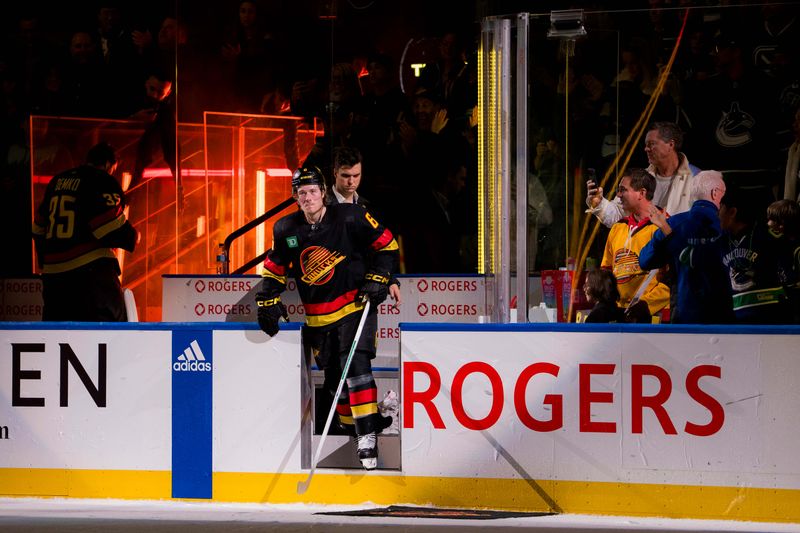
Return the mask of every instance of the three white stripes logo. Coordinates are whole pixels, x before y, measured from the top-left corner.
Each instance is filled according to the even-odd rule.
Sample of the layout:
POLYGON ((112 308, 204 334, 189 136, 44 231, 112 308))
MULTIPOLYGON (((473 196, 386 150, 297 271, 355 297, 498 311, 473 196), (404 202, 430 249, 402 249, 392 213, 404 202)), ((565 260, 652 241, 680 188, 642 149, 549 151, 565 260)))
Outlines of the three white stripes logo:
POLYGON ((178 361, 205 361, 205 357, 196 339, 190 342, 190 346, 185 349, 182 355, 178 357, 178 361))
POLYGON ((195 338, 173 364, 173 371, 211 371, 211 363, 207 361, 197 340, 195 338))

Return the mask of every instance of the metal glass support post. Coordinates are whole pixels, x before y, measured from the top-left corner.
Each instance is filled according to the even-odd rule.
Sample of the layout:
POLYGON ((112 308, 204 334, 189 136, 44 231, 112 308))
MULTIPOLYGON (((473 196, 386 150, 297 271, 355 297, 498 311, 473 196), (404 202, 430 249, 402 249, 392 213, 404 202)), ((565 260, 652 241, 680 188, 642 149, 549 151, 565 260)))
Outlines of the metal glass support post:
POLYGON ((486 313, 490 322, 505 323, 509 322, 510 259, 509 255, 510 235, 509 219, 510 209, 510 95, 511 87, 510 38, 511 20, 499 18, 486 18, 482 24, 480 63, 479 101, 481 122, 479 128, 479 245, 481 252, 479 268, 486 277, 486 313))
POLYGON ((494 321, 500 323, 508 323, 510 318, 510 276, 511 270, 510 243, 511 175, 510 171, 511 155, 511 95, 511 21, 505 18, 502 22, 499 34, 501 55, 500 70, 500 88, 501 92, 499 120, 500 137, 499 141, 500 161, 497 183, 499 187, 497 194, 499 210, 495 212, 497 226, 500 231, 498 258, 500 262, 498 268, 497 304, 495 308, 494 321))
POLYGON ((517 312, 516 322, 527 322, 528 270, 528 254, 527 250, 528 220, 527 210, 528 200, 528 155, 529 151, 528 134, 528 110, 527 106, 528 94, 528 38, 529 20, 527 12, 516 15, 516 66, 515 70, 516 82, 516 114, 515 118, 516 136, 516 281, 517 312))

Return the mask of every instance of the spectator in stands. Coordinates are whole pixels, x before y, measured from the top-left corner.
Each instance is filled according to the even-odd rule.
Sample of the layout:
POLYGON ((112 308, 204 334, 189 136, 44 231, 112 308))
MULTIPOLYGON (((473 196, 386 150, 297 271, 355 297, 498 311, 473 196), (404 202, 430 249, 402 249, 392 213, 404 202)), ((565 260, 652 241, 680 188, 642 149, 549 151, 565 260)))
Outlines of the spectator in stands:
MULTIPOLYGON (((656 178, 656 189, 652 200, 655 205, 663 208, 671 215, 688 211, 692 203, 690 199, 691 182, 700 169, 690 164, 686 156, 679 151, 683 141, 683 133, 676 124, 667 122, 658 122, 649 127, 645 140, 645 152, 650 163, 646 170, 656 178)), ((590 212, 601 220, 603 224, 609 227, 623 217, 625 213, 620 200, 609 201, 603 197, 603 189, 593 181, 587 181, 588 192, 586 202, 590 212)))
POLYGON ((390 56, 383 54, 375 54, 368 59, 368 73, 365 94, 367 112, 369 116, 369 138, 379 145, 385 145, 389 142, 392 130, 401 113, 409 113, 407 98, 400 89, 398 84, 399 80, 395 63, 390 56))
POLYGON ((795 112, 792 127, 795 138, 788 151, 785 172, 783 198, 789 200, 800 201, 800 187, 797 185, 800 180, 800 108, 795 112))
MULTIPOLYGON (((716 74, 692 87, 686 87, 686 110, 692 125, 692 141, 693 159, 703 167, 720 165, 728 183, 770 190, 778 186, 781 146, 778 139, 780 99, 775 81, 753 67, 748 60, 748 47, 743 42, 747 33, 738 28, 723 30, 716 38, 716 74)), ((768 202, 759 208, 766 209, 768 202)))
MULTIPOLYGON (((21 221, 32 220, 30 168, 31 170, 30 151, 28 147, 29 139, 24 126, 28 124, 20 120, 0 120, 0 226, 10 229, 18 227, 21 221)), ((7 231, 4 240, 4 258, 0 265, 0 278, 28 276, 32 275, 31 262, 31 249, 30 236, 26 231, 7 231)), ((59 168, 69 168, 71 165, 59 168)))
POLYGON ((424 173, 412 170, 426 164, 444 144, 452 144, 459 135, 450 127, 446 109, 442 108, 440 94, 419 88, 412 101, 412 117, 402 117, 398 125, 399 148, 406 173, 407 184, 413 189, 417 187, 430 187, 431 181, 425 181, 424 173))
POLYGON ((721 173, 714 171, 701 171, 691 180, 691 197, 693 201, 690 210, 667 218, 665 213, 653 207, 649 217, 659 228, 639 253, 639 263, 642 268, 648 270, 669 265, 677 277, 675 305, 671 307, 671 323, 698 323, 713 324, 732 323, 734 319, 727 270, 722 261, 722 240, 724 236, 720 223, 719 206, 726 189, 721 173))
MULTIPOLYGON (((334 182, 330 193, 325 200, 328 205, 343 203, 353 203, 368 209, 369 202, 362 196, 358 195, 358 188, 361 182, 363 157, 357 148, 337 147, 334 151, 334 182)), ((389 284, 389 294, 395 302, 395 306, 401 305, 400 283, 393 275, 389 284)))
POLYGON ((79 31, 72 34, 69 46, 69 57, 57 75, 59 76, 58 101, 63 108, 57 111, 69 116, 86 117, 108 116, 112 104, 104 102, 110 93, 110 89, 107 78, 107 71, 97 50, 91 34, 83 31, 79 31))
POLYGON ((321 118, 324 124, 324 136, 315 138, 315 143, 305 160, 303 166, 314 166, 321 169, 325 176, 331 176, 333 172, 333 149, 340 146, 360 147, 360 136, 354 127, 354 114, 356 109, 362 106, 362 97, 357 74, 349 63, 337 63, 330 69, 330 76, 325 93, 321 94, 313 88, 313 83, 296 83, 293 89, 292 104, 293 112, 299 112, 305 116, 321 118))
POLYGON ((117 2, 113 0, 99 2, 96 14, 96 31, 92 37, 98 49, 105 67, 110 93, 114 95, 115 101, 114 110, 119 110, 114 115, 121 116, 127 116, 134 110, 143 74, 143 65, 140 54, 125 20, 123 11, 117 2))
MULTIPOLYGON (((527 179, 527 200, 528 228, 527 245, 526 243, 527 255, 528 271, 532 272, 536 270, 536 265, 539 255, 539 236, 553 221, 553 212, 548 200, 547 193, 537 174, 529 171, 527 179)), ((515 228, 515 213, 512 209, 512 228, 515 228)))
POLYGON ((588 271, 584 287, 584 290, 587 300, 593 307, 585 319, 585 323, 618 323, 625 322, 625 313, 617 304, 620 297, 617 280, 610 270, 603 269, 588 271))
POLYGON ((783 199, 772 203, 767 210, 767 224, 779 250, 779 260, 778 271, 792 310, 792 323, 800 323, 800 206, 796 201, 783 199))
POLYGON ((446 110, 451 120, 458 123, 456 127, 460 130, 466 130, 470 111, 476 105, 477 95, 477 76, 476 65, 467 61, 468 50, 466 38, 461 33, 454 31, 446 31, 439 40, 438 57, 436 61, 428 63, 422 70, 420 74, 420 86, 426 90, 434 92, 440 95, 442 108, 446 110))
POLYGON ((236 111, 251 113, 261 111, 272 114, 279 112, 286 98, 281 83, 284 62, 278 34, 272 26, 276 26, 274 13, 272 19, 260 9, 258 3, 252 0, 241 0, 238 5, 238 14, 236 24, 227 30, 222 49, 222 57, 232 68, 230 80, 233 84, 236 107, 236 111))
POLYGON ((545 227, 539 227, 537 258, 537 270, 550 268, 556 265, 564 265, 566 260, 564 245, 566 220, 567 216, 566 201, 566 193, 563 183, 563 154, 554 135, 544 129, 536 138, 536 154, 533 160, 534 169, 545 192, 552 216, 552 222, 545 227))
POLYGON ((115 252, 116 247, 133 252, 138 239, 137 233, 126 217, 124 195, 118 182, 112 175, 118 163, 113 148, 104 141, 89 150, 86 164, 53 177, 36 212, 32 229, 38 257, 43 274, 43 321, 126 321, 126 311, 119 279, 120 269, 115 252))
POLYGON ((49 68, 57 59, 59 46, 48 34, 44 29, 42 22, 47 23, 47 19, 42 16, 44 11, 40 6, 30 5, 25 7, 17 22, 15 31, 6 33, 2 42, 3 49, 0 53, 0 71, 4 74, 13 74, 13 78, 20 92, 26 96, 36 92, 38 87, 46 75, 49 68))
MULTIPOLYGON (((367 65, 369 74, 360 78, 365 87, 362 116, 367 119, 361 130, 359 147, 365 159, 365 165, 370 169, 368 181, 362 190, 369 198, 377 200, 396 198, 403 193, 402 179, 404 174, 402 166, 399 162, 402 158, 392 143, 398 131, 400 117, 411 114, 408 100, 400 89, 398 70, 395 62, 390 56, 383 54, 376 54, 368 58, 367 65)), ((381 207, 381 219, 394 228, 398 219, 403 215, 401 204, 393 202, 385 202, 381 207)))
POLYGON ((790 322, 790 311, 781 278, 779 274, 780 254, 778 244, 769 233, 760 203, 753 198, 753 191, 731 185, 722 199, 719 214, 722 229, 725 233, 722 243, 722 261, 728 270, 734 311, 738 323, 765 324, 777 324, 790 322))
POLYGON ((643 169, 627 169, 618 187, 617 196, 621 201, 622 206, 629 215, 612 226, 607 239, 601 267, 612 271, 616 279, 620 295, 619 304, 625 311, 628 321, 651 323, 653 315, 665 308, 669 304, 670 294, 669 287, 643 270, 639 264, 639 253, 644 245, 648 243, 658 227, 649 220, 651 210, 664 211, 652 204, 652 200, 655 189, 655 178, 643 169), (648 283, 647 287, 638 300, 633 300, 642 283, 648 283))
POLYGON ((413 169, 418 175, 418 180, 409 192, 413 192, 414 215, 406 217, 403 229, 403 240, 409 244, 405 250, 406 271, 421 273, 452 273, 459 272, 461 267, 460 252, 461 239, 464 232, 455 208, 455 202, 465 187, 466 163, 461 152, 441 139, 437 139, 420 157, 413 169))
MULTIPOLYGON (((136 188, 143 183, 144 169, 163 158, 176 181, 177 208, 183 210, 183 191, 181 178, 178 168, 178 154, 176 144, 176 121, 172 83, 167 75, 157 69, 153 69, 143 85, 146 95, 144 106, 131 118, 141 120, 144 124, 144 131, 137 144, 136 157, 129 194, 144 194, 145 190, 137 193, 136 188)), ((134 209, 138 209, 137 202, 131 201, 134 205, 134 209)))

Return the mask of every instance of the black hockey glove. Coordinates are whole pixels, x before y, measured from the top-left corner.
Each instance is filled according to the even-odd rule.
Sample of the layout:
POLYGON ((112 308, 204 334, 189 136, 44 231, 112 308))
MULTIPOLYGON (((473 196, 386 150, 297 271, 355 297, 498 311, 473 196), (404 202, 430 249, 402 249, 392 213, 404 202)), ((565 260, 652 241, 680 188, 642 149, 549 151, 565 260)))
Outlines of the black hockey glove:
POLYGON ((365 277, 365 281, 359 290, 356 296, 356 301, 366 302, 368 299, 373 307, 373 308, 386 300, 388 293, 389 273, 368 272, 365 277))
POLYGON ((258 323, 260 328, 271 337, 277 334, 279 330, 279 321, 281 317, 288 321, 288 313, 286 307, 280 300, 279 296, 267 299, 261 296, 256 297, 258 323))

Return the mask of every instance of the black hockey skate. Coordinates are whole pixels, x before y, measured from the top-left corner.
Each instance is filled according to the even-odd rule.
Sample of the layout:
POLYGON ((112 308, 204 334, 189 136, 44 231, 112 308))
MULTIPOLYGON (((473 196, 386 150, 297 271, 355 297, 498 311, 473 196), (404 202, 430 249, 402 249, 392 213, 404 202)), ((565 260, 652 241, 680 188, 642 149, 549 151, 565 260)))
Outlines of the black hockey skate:
POLYGON ((377 466, 378 450, 376 433, 373 432, 356 438, 357 446, 357 455, 363 466, 366 470, 374 470, 377 466))
POLYGON ((355 440, 357 448, 357 455, 363 466, 366 470, 374 470, 377 466, 378 450, 377 435, 390 426, 393 420, 391 416, 386 417, 380 416, 377 424, 376 431, 368 434, 356 437, 355 440))

